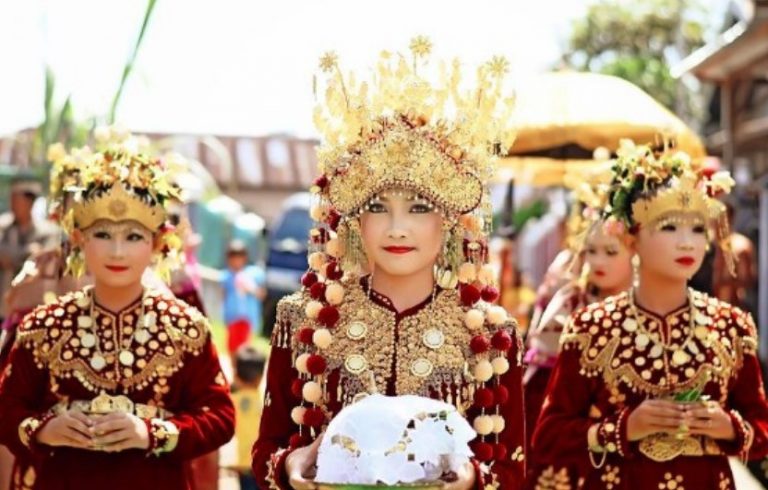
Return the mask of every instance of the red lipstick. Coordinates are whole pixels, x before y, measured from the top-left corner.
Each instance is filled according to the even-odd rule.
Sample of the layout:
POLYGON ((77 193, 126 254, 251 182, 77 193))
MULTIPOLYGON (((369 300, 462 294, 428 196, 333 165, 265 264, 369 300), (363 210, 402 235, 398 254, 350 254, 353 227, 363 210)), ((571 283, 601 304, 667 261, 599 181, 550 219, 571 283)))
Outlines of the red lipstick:
POLYGON ((412 251, 416 249, 414 247, 398 246, 389 246, 387 247, 383 247, 387 252, 395 254, 404 254, 412 251))
POLYGON ((603 277, 607 274, 604 271, 600 270, 596 270, 595 273, 596 276, 599 277, 603 277))
POLYGON ((111 271, 116 272, 124 272, 126 271, 130 268, 126 266, 107 265, 106 268, 111 271))
POLYGON ((693 257, 687 256, 683 256, 685 257, 680 257, 675 260, 678 263, 685 266, 691 266, 695 263, 695 259, 693 257))

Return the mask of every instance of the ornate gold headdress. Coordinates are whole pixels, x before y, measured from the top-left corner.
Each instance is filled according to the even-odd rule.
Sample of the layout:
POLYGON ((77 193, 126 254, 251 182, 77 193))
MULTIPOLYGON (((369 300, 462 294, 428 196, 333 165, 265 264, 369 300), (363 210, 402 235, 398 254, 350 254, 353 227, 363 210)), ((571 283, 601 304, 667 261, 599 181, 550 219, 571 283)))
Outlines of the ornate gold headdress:
POLYGON ((601 215, 608 198, 610 176, 606 173, 605 169, 601 168, 590 171, 572 175, 566 178, 564 182, 565 187, 572 190, 573 204, 566 222, 567 235, 566 240, 568 248, 577 253, 583 248, 586 237, 592 227, 601 220, 601 215))
POLYGON ((609 201, 605 209, 607 229, 616 232, 635 231, 642 227, 651 226, 670 213, 687 212, 698 214, 709 223, 715 223, 716 240, 726 253, 730 267, 733 271, 732 256, 729 252, 729 228, 724 204, 718 200, 717 196, 729 194, 735 182, 726 170, 709 174, 687 154, 666 146, 658 150, 646 145, 635 145, 631 140, 622 140, 618 152, 618 157, 612 169, 613 179, 611 185, 609 201))
POLYGON ((510 65, 504 58, 496 57, 477 69, 476 85, 472 90, 461 91, 461 62, 439 63, 436 74, 428 62, 432 45, 425 37, 417 37, 410 43, 411 60, 400 54, 381 53, 371 80, 358 82, 354 75, 344 78, 335 53, 328 53, 321 59, 320 68, 327 75, 324 102, 315 109, 314 121, 324 140, 318 152, 321 171, 328 185, 320 189, 340 215, 352 214, 381 189, 396 187, 412 190, 428 198, 446 212, 456 215, 473 211, 482 202, 484 185, 491 176, 496 150, 509 148, 515 138, 507 126, 514 98, 504 94, 503 81, 510 65))
MULTIPOLYGON (((179 265, 181 241, 170 224, 166 222, 167 206, 174 200, 180 200, 179 189, 171 183, 174 174, 181 170, 179 166, 148 155, 140 151, 141 141, 126 132, 111 128, 99 128, 96 133, 98 151, 94 152, 87 147, 73 149, 68 155, 60 145, 52 147, 49 152, 53 165, 51 190, 55 200, 62 206, 66 195, 71 195, 73 204, 62 219, 64 230, 69 234, 75 229, 85 230, 101 219, 115 222, 135 221, 155 233, 160 233, 161 244, 155 267, 156 271, 164 278, 169 278, 170 271, 179 265)), ((68 259, 68 272, 78 276, 84 272, 81 251, 74 247, 68 259)))

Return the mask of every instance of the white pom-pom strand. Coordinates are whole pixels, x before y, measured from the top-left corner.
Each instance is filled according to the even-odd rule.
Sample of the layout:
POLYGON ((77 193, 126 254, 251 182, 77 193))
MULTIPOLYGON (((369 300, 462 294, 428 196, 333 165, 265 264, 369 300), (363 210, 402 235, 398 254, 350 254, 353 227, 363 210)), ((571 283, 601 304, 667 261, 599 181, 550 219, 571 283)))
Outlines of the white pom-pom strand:
POLYGON ((505 419, 500 415, 493 415, 491 416, 493 427, 492 431, 496 434, 503 432, 505 428, 505 419))
POLYGON ((295 366, 297 370, 301 373, 306 374, 308 373, 307 365, 307 361, 310 355, 307 353, 303 353, 298 356, 295 361, 295 366))
POLYGON ((331 256, 338 259, 344 255, 344 247, 342 242, 337 238, 332 238, 326 243, 325 248, 326 253, 331 256))
POLYGON ((310 403, 316 404, 321 400, 322 396, 322 388, 316 381, 310 381, 305 383, 302 389, 302 395, 305 400, 310 403))
POLYGON ((476 330, 480 329, 484 325, 485 317, 482 311, 475 309, 471 309, 466 312, 465 318, 465 325, 471 330, 476 330))
POLYGON ((475 418, 473 422, 473 426, 475 430, 479 435, 484 436, 488 435, 492 433, 494 428, 494 424, 493 420, 491 416, 485 415, 480 415, 475 418))
POLYGON ((323 272, 324 267, 327 262, 327 256, 322 252, 312 252, 308 257, 308 261, 310 268, 317 272, 323 272))
POLYGON ((312 338, 314 345, 321 349, 327 349, 331 345, 332 341, 332 335, 328 329, 321 328, 316 330, 313 334, 313 338, 312 338))
POLYGON ((493 359, 492 364, 493 372, 497 375, 502 375, 509 371, 510 366, 508 360, 504 357, 497 357, 493 359))
POLYGON ((489 308, 487 316, 489 322, 493 325, 501 325, 505 323, 508 319, 508 315, 506 311, 503 307, 497 305, 489 308))
POLYGON ((473 371, 474 377, 477 381, 482 382, 486 382, 491 379, 494 373, 493 367, 491 363, 486 359, 482 359, 475 365, 473 371))
POLYGON ((325 297, 329 304, 334 305, 338 305, 342 303, 345 295, 344 287, 337 283, 334 283, 327 286, 325 293, 325 297))
POLYGON ((292 409, 291 414, 291 418, 293 422, 297 425, 302 425, 304 421, 304 417, 306 412, 306 408, 302 406, 297 406, 292 409))
POLYGON ((485 285, 492 285, 496 283, 497 274, 496 270, 494 266, 490 264, 486 264, 481 267, 478 273, 477 277, 480 282, 485 285))

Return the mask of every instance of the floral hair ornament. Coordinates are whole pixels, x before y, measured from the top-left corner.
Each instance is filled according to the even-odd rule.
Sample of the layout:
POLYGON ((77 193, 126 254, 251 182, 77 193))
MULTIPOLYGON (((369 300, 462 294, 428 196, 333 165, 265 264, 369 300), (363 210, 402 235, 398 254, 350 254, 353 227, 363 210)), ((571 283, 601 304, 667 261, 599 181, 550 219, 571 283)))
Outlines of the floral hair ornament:
MULTIPOLYGON (((61 146, 53 149, 54 167, 58 166, 64 175, 71 174, 65 171, 76 163, 79 168, 79 173, 57 183, 57 195, 71 195, 72 204, 62 221, 67 224, 64 228, 69 235, 75 229, 84 230, 101 220, 116 222, 135 221, 155 234, 158 244, 154 267, 157 273, 166 281, 170 280, 170 272, 180 265, 182 241, 177 235, 173 226, 167 220, 167 208, 172 201, 180 199, 179 188, 172 183, 174 174, 183 170, 183 162, 163 160, 149 155, 145 149, 146 139, 138 138, 119 128, 99 128, 94 132, 96 152, 87 147, 73 149, 67 154, 61 146)), ((81 250, 74 246, 67 259, 67 272, 77 277, 84 273, 84 263, 81 250)))
POLYGON ((660 147, 655 148, 649 145, 635 145, 631 140, 622 140, 612 170, 612 179, 608 202, 604 210, 605 228, 608 233, 636 232, 642 227, 652 226, 671 213, 680 212, 699 214, 706 223, 715 225, 715 241, 724 251, 729 270, 734 274, 735 266, 728 239, 730 232, 725 205, 717 197, 729 194, 735 183, 727 170, 711 173, 704 170, 699 162, 694 161, 686 153, 674 149, 673 145, 667 141, 660 147))

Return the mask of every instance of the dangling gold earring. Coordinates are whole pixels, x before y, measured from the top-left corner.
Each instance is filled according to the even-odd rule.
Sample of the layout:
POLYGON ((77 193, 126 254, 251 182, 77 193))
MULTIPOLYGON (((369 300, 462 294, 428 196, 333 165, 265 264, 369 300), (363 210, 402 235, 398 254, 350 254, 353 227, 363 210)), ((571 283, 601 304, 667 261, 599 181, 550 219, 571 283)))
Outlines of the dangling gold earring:
POLYGON ((634 254, 631 259, 632 270, 633 272, 633 279, 632 283, 633 287, 637 287, 639 283, 639 270, 641 261, 638 254, 634 254))
POLYGON ((458 227, 446 228, 443 235, 443 245, 435 267, 436 277, 436 284, 443 289, 451 289, 456 287, 458 276, 458 270, 463 258, 462 243, 462 238, 459 234, 458 227))
POLYGON ((342 242, 344 243, 345 254, 342 259, 342 265, 347 270, 356 270, 360 271, 364 270, 367 265, 367 255, 365 252, 360 234, 360 226, 359 222, 356 218, 352 218, 343 222, 339 227, 338 233, 342 242))
POLYGON ((84 275, 86 267, 84 256, 81 248, 77 246, 73 246, 66 260, 65 275, 69 275, 75 278, 79 278, 84 275))

